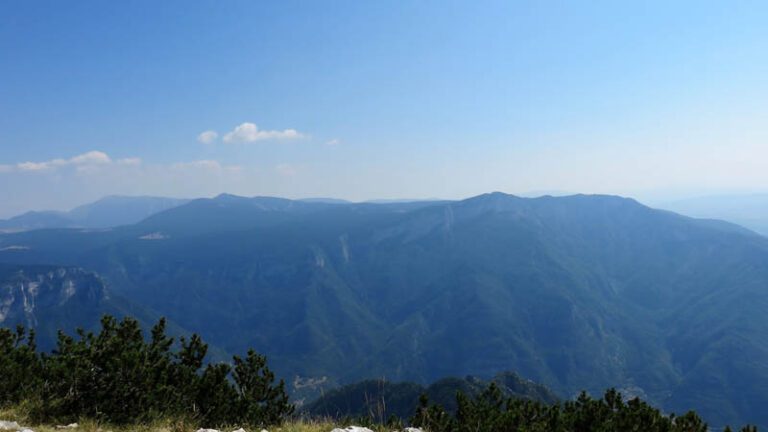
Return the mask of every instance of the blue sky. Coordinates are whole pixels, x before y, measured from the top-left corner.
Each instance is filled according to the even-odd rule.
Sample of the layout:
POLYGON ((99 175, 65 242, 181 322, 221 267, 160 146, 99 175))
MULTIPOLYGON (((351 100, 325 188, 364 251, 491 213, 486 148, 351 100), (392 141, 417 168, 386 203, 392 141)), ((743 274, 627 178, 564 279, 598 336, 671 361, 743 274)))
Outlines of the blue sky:
POLYGON ((768 185, 768 3, 696 1, 622 2, 405 1, 387 2, 347 1, 48 2, 0 0, 0 218, 31 209, 65 209, 110 194, 143 194, 192 197, 229 193, 294 197, 325 196, 353 199, 416 197, 458 198, 495 190, 516 193, 552 190, 658 198, 729 191, 766 191, 768 185))

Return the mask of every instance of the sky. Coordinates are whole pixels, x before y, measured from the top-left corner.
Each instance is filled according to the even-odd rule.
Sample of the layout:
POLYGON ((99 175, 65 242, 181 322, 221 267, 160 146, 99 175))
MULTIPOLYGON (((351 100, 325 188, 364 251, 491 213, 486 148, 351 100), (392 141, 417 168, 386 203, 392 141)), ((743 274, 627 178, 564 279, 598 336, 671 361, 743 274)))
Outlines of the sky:
POLYGON ((525 194, 550 192, 609 193, 652 200, 710 193, 768 191, 768 2, 676 1, 643 2, 589 1, 301 1, 24 1, 0 0, 0 218, 30 210, 67 209, 111 194, 186 197, 213 196, 224 192, 247 196, 332 197, 354 200, 406 198, 461 198, 492 191, 525 194))

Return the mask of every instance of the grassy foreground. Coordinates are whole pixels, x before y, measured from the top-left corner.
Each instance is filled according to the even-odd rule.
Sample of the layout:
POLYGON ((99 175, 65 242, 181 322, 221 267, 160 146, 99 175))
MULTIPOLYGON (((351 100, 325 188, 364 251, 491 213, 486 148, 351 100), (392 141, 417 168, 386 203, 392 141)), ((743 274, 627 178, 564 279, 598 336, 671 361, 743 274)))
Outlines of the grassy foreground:
MULTIPOLYGON (((77 429, 56 429, 56 425, 39 425, 29 421, 26 415, 15 409, 0 408, 0 421, 14 421, 25 427, 37 432, 139 432, 194 432, 201 427, 218 429, 223 432, 231 432, 240 428, 239 425, 214 427, 210 425, 203 425, 198 422, 182 419, 172 419, 158 420, 148 424, 126 425, 112 425, 98 422, 88 419, 79 420, 77 429)), ((265 428, 270 432, 329 432, 335 428, 343 428, 350 425, 335 423, 330 420, 299 420, 292 422, 288 422, 280 426, 276 426, 265 428)), ((369 427, 376 432, 391 432, 393 429, 382 427, 369 427)), ((243 427, 248 432, 260 432, 262 428, 253 428, 243 427)))

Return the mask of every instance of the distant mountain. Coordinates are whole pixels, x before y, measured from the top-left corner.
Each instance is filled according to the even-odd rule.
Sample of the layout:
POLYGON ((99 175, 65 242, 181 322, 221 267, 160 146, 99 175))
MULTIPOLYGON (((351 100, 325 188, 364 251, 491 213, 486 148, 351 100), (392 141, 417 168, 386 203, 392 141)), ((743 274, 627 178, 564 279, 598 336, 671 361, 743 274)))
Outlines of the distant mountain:
POLYGON ((136 223, 152 215, 185 204, 191 200, 184 199, 144 196, 108 196, 93 203, 80 206, 68 212, 69 217, 89 228, 105 228, 136 223))
POLYGON ((742 194, 705 196, 658 204, 658 207, 693 217, 726 220, 743 226, 761 234, 768 236, 768 194, 742 194))
POLYGON ((497 374, 491 381, 472 376, 464 378, 444 378, 426 386, 410 382, 391 382, 384 380, 367 380, 331 390, 316 400, 304 406, 301 411, 313 417, 325 417, 342 418, 346 416, 353 418, 364 416, 386 420, 391 414, 406 419, 414 414, 421 394, 426 394, 432 403, 437 403, 454 414, 457 408, 456 396, 457 390, 472 398, 480 394, 492 382, 497 385, 505 397, 536 400, 550 405, 561 399, 545 386, 521 378, 512 371, 497 374))
POLYGON ((0 220, 0 233, 5 232, 11 232, 31 230, 35 229, 54 228, 62 228, 74 226, 72 220, 67 216, 65 212, 49 211, 31 211, 6 220, 0 220))
POLYGON ((141 196, 109 196, 92 203, 80 206, 67 212, 47 211, 38 212, 33 211, 5 220, 0 220, 0 231, 11 232, 50 228, 81 228, 100 229, 136 223, 156 213, 187 203, 190 200, 141 196))
POLYGON ((568 398, 585 389, 596 395, 611 387, 646 399, 670 412, 699 411, 713 426, 749 422, 768 426, 768 369, 768 253, 768 239, 728 222, 688 218, 668 211, 655 210, 623 197, 593 195, 529 198, 493 193, 464 200, 383 204, 355 203, 340 205, 264 197, 246 198, 229 195, 197 200, 156 214, 139 223, 102 232, 71 230, 31 231, 0 236, 0 262, 23 264, 47 263, 78 266, 99 272, 115 292, 164 315, 231 353, 252 347, 267 354, 276 371, 298 387, 309 381, 323 388, 374 377, 425 384, 446 376, 491 376, 500 370, 514 370, 568 398))
POLYGON ((319 203, 340 204, 348 204, 351 202, 346 200, 333 198, 304 198, 306 199, 301 199, 298 201, 311 202, 319 203))

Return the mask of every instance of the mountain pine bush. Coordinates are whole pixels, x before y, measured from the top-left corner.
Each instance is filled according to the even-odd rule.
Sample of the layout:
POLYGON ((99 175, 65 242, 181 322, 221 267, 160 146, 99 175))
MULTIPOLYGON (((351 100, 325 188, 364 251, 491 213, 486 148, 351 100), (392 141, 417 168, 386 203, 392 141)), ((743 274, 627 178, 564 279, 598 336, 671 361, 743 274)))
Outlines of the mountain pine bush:
POLYGON ((295 410, 289 403, 283 380, 276 384, 274 373, 268 368, 266 357, 250 350, 245 359, 234 356, 234 368, 226 363, 204 365, 208 346, 196 335, 180 339, 180 347, 174 352, 174 340, 166 335, 166 322, 163 318, 153 327, 147 342, 137 320, 131 318, 117 319, 109 315, 102 317, 100 333, 96 334, 78 329, 75 337, 59 332, 56 347, 49 353, 37 353, 33 331, 0 329, 0 405, 26 403, 33 417, 42 421, 66 421, 84 417, 116 423, 146 422, 155 417, 189 416, 207 424, 239 424, 255 426, 279 424, 295 410))
MULTIPOLYGON (((250 350, 244 358, 234 355, 232 363, 205 364, 208 346, 196 333, 189 338, 181 337, 178 344, 166 335, 166 322, 163 318, 152 328, 147 341, 137 320, 130 318, 117 319, 109 315, 102 317, 100 333, 96 334, 79 329, 74 337, 59 332, 56 348, 47 353, 37 353, 34 330, 0 328, 0 406, 24 404, 33 419, 44 422, 64 422, 87 418, 118 424, 150 422, 154 419, 170 417, 192 418, 206 425, 240 424, 253 427, 279 425, 294 412, 282 380, 277 382, 265 356, 250 350)), ((472 399, 457 391, 457 409, 453 414, 423 395, 409 424, 433 432, 709 432, 708 426, 693 410, 681 416, 666 415, 636 398, 626 401, 618 391, 610 388, 600 400, 583 393, 576 400, 548 405, 536 400, 506 398, 493 382, 480 394, 472 399)), ((400 418, 390 418, 386 424, 391 428, 403 428, 400 418)), ((373 426, 377 421, 373 417, 357 419, 356 423, 373 426)), ((756 426, 746 425, 739 432, 757 432, 756 426)))
MULTIPOLYGON (((548 405, 534 400, 504 398, 496 385, 492 382, 485 391, 472 400, 457 391, 458 408, 454 417, 438 405, 429 403, 427 396, 422 396, 415 415, 410 420, 411 424, 432 432, 638 432, 709 432, 708 426, 693 410, 679 417, 672 414, 665 416, 661 412, 636 398, 625 402, 620 393, 613 389, 608 390, 602 399, 594 399, 583 392, 575 401, 548 405)), ((757 427, 747 425, 740 432, 757 432, 757 427)), ((730 427, 726 427, 724 432, 731 432, 730 427)))

